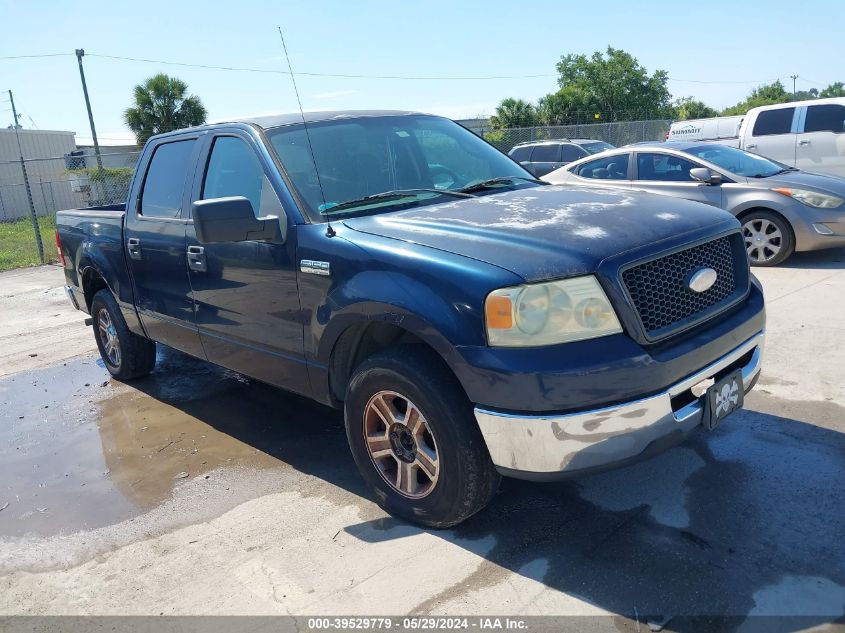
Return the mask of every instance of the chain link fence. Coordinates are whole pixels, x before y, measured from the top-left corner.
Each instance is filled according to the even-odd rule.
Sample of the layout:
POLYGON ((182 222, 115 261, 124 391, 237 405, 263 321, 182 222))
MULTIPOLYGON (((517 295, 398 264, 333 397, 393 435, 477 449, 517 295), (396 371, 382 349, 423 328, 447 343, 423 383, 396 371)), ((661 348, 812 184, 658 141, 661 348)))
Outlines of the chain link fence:
POLYGON ((672 120, 654 120, 625 121, 554 126, 543 126, 512 128, 494 130, 481 128, 473 130, 499 149, 506 153, 519 143, 554 139, 583 138, 607 142, 618 147, 637 142, 652 141, 664 141, 672 120))
POLYGON ((30 204, 26 184, 27 179, 38 224, 46 263, 58 260, 54 237, 56 212, 63 209, 78 208, 125 202, 136 163, 141 151, 115 153, 105 152, 101 153, 102 169, 94 155, 75 151, 63 157, 28 158, 23 161, 0 161, 0 270, 4 270, 41 263, 30 213, 30 204))

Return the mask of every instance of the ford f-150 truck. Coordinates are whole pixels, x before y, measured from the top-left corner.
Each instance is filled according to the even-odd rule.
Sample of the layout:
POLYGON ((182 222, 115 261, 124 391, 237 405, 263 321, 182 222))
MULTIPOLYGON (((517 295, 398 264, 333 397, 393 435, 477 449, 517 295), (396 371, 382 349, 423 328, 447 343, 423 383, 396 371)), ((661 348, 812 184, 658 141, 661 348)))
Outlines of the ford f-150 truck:
POLYGON ((92 317, 94 334, 105 365, 117 380, 135 379, 154 370, 156 342, 344 410, 348 441, 358 467, 387 511, 431 527, 453 526, 483 508, 497 489, 500 475, 545 480, 585 474, 643 458, 677 442, 697 427, 713 428, 741 404, 760 372, 765 323, 763 293, 750 271, 738 220, 726 212, 694 202, 636 192, 552 186, 538 180, 479 137, 447 119, 418 113, 369 111, 281 115, 197 127, 150 138, 139 161, 126 206, 61 211, 57 217, 57 240, 71 302, 92 317))

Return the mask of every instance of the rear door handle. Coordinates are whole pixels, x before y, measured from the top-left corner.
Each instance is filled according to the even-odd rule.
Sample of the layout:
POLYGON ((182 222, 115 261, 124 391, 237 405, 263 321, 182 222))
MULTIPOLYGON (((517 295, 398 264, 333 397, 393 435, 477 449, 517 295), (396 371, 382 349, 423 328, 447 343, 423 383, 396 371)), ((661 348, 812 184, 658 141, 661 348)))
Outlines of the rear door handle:
POLYGON ((207 271, 206 258, 205 259, 204 247, 191 245, 187 249, 188 266, 190 270, 198 272, 203 272, 207 271))
POLYGON ((142 259, 142 256, 140 243, 140 239, 136 238, 128 238, 127 243, 127 249, 131 258, 137 260, 142 259))

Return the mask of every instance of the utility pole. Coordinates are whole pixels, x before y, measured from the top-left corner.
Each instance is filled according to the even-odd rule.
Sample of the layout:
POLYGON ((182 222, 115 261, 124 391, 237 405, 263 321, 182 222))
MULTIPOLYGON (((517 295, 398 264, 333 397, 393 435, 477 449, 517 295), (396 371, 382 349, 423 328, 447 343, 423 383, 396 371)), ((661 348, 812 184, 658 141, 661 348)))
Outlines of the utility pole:
POLYGON ((82 59, 85 53, 83 49, 76 49, 75 53, 77 57, 82 86, 90 125, 96 158, 99 170, 102 171, 103 167, 99 145, 98 141, 91 107, 83 68, 82 59))
POLYGON ((45 263, 44 250, 29 181, 25 163, 19 134, 18 117, 14 103, 12 91, 8 90, 14 121, 13 126, 19 151, 20 161, 29 207, 31 219, 34 231, 36 244, 41 264, 45 263))
POLYGON ((793 97, 797 96, 796 95, 796 81, 798 77, 797 73, 794 75, 790 75, 790 76, 793 81, 793 97))

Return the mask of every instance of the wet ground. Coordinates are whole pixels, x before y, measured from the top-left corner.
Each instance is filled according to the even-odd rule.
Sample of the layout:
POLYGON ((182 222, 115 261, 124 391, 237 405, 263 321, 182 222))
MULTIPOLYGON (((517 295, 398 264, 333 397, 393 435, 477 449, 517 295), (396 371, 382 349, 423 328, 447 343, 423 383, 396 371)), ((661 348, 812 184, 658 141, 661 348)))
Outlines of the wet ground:
POLYGON ((829 315, 845 308, 845 273, 836 262, 804 258, 804 267, 762 272, 769 303, 769 343, 764 374, 745 407, 713 432, 701 431, 681 445, 649 461, 606 474, 558 484, 536 484, 505 480, 491 507, 452 531, 427 531, 390 518, 374 505, 350 458, 339 413, 161 347, 155 373, 128 386, 113 381, 92 354, 0 378, 0 613, 364 613, 437 613, 612 614, 611 630, 637 630, 639 623, 668 621, 669 630, 702 630, 684 619, 688 615, 737 616, 726 628, 747 631, 754 615, 804 616, 754 630, 790 630, 831 626, 845 618, 845 365, 839 362, 845 348, 845 322, 829 315))
MULTIPOLYGON (((164 347, 160 347, 155 374, 127 385, 112 380, 100 359, 74 359, 52 368, 17 374, 0 381, 0 406, 4 423, 0 428, 0 462, 3 474, 0 496, 0 534, 14 536, 33 535, 46 536, 102 527, 144 514, 171 498, 175 487, 187 479, 211 479, 211 472, 220 468, 255 470, 290 469, 290 465, 272 454, 283 447, 319 459, 320 436, 342 432, 342 419, 337 412, 164 347)), ((234 497, 246 501, 258 492, 252 488, 234 497)))

